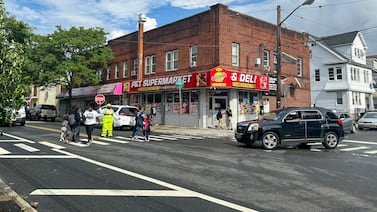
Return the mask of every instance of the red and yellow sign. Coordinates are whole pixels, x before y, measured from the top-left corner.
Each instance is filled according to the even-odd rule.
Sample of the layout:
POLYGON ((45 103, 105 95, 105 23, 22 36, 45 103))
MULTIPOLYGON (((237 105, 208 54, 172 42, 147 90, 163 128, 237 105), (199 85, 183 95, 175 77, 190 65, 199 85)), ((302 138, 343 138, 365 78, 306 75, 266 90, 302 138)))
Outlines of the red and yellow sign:
POLYGON ((238 72, 226 70, 220 67, 219 67, 212 69, 210 72, 210 79, 209 86, 212 87, 233 87, 250 89, 259 90, 269 90, 269 77, 264 75, 252 74, 250 73, 238 72))
POLYGON ((158 91, 163 90, 173 90, 177 89, 175 84, 178 80, 184 83, 183 88, 203 88, 207 87, 230 88, 242 88, 247 89, 269 91, 269 77, 264 75, 260 75, 226 70, 220 67, 217 67, 210 71, 204 72, 187 73, 185 74, 155 77, 141 80, 135 80, 123 82, 123 86, 124 92, 128 92, 132 93, 139 92, 158 91))

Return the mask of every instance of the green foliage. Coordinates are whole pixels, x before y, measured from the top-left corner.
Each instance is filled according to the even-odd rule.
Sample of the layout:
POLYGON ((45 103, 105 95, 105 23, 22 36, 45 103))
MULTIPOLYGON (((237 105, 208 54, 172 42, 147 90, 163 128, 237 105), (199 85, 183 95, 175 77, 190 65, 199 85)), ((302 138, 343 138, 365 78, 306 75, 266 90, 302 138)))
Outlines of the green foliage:
POLYGON ((98 82, 95 69, 99 67, 105 67, 108 62, 114 58, 111 48, 106 45, 106 34, 102 28, 90 28, 86 29, 82 27, 72 27, 69 29, 64 29, 58 25, 54 33, 44 36, 36 36, 35 39, 36 43, 33 47, 33 53, 32 57, 34 61, 39 61, 39 64, 35 66, 43 71, 38 72, 37 77, 33 79, 36 85, 44 85, 44 86, 61 84, 67 88, 71 92, 74 85, 80 86, 84 85, 97 84, 98 82))
POLYGON ((22 22, 17 21, 14 17, 8 17, 1 0, 0 2, 0 75, 0 124, 3 125, 10 121, 10 112, 5 108, 10 108, 19 109, 25 100, 24 96, 29 91, 28 78, 25 72, 25 64, 26 50, 30 41, 29 39, 32 34, 31 28, 29 26, 22 22))

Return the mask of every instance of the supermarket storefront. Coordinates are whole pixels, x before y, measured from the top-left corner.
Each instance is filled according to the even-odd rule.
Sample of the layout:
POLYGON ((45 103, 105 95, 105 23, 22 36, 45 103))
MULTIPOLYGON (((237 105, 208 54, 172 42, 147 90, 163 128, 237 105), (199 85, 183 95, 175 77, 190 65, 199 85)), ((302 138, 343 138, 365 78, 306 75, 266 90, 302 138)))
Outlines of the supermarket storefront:
POLYGON ((220 67, 217 67, 209 71, 203 72, 184 73, 172 75, 148 78, 141 80, 133 80, 123 82, 123 89, 124 101, 131 105, 140 105, 145 106, 147 113, 155 115, 153 119, 155 124, 179 125, 181 120, 182 126, 198 127, 205 128, 214 126, 216 122, 215 115, 219 109, 225 114, 225 110, 228 105, 233 110, 233 120, 235 124, 238 121, 246 120, 257 116, 263 103, 260 98, 261 92, 269 90, 269 77, 264 75, 255 74, 226 70, 220 67), (183 86, 181 90, 181 95, 182 101, 180 102, 179 90, 176 85, 177 80, 183 82, 183 86), (182 115, 179 114, 182 106, 182 115))

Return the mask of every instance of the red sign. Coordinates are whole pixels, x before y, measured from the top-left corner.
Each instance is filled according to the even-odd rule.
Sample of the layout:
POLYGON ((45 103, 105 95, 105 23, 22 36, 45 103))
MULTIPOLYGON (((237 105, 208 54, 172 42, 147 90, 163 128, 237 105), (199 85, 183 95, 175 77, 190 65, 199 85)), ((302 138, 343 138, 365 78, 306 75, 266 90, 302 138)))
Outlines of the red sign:
POLYGON ((105 96, 102 94, 97 94, 95 97, 95 102, 99 105, 101 105, 105 103, 105 96))
POLYGON ((264 75, 254 74, 251 73, 237 72, 226 70, 220 67, 217 67, 210 71, 210 81, 209 86, 214 87, 233 87, 250 89, 257 90, 269 90, 269 77, 264 75))

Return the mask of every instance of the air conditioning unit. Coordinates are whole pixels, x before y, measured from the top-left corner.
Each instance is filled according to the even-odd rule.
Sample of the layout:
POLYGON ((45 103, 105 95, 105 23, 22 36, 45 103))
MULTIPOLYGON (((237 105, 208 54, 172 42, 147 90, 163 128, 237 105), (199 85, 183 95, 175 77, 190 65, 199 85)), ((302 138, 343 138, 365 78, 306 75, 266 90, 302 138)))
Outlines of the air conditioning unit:
POLYGON ((270 66, 268 65, 264 65, 264 70, 266 71, 270 71, 270 66))
POLYGON ((190 64, 190 67, 196 67, 197 66, 197 62, 196 61, 192 61, 190 64))
POLYGON ((261 63, 261 58, 255 58, 254 64, 256 65, 260 65, 261 63))

